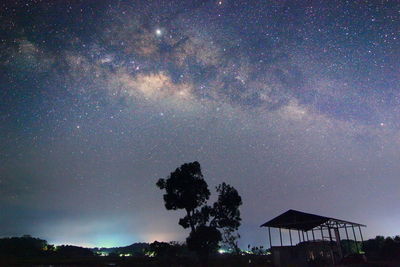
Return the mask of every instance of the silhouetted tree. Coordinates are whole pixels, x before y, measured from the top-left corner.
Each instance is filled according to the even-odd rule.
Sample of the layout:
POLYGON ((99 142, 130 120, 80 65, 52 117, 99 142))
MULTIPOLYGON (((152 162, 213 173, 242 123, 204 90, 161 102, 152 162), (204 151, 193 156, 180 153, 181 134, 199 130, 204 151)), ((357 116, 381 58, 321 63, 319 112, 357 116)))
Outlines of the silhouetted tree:
POLYGON ((28 235, 23 235, 25 236, 19 237, 4 238, 0 239, 0 256, 12 256, 22 258, 27 257, 31 257, 44 255, 46 246, 48 245, 46 240, 43 240, 38 238, 34 238, 28 235))
POLYGON ((241 221, 239 207, 242 203, 240 196, 235 188, 225 183, 220 184, 216 189, 218 194, 218 199, 212 206, 206 205, 210 195, 208 186, 203 177, 199 162, 193 162, 184 164, 173 172, 165 179, 159 179, 157 185, 161 190, 165 190, 164 199, 166 209, 170 210, 185 209, 186 215, 179 220, 179 224, 186 229, 190 227, 191 231, 189 236, 186 241, 189 248, 197 252, 203 258, 207 258, 209 254, 215 252, 218 248, 219 242, 223 241, 221 231, 224 233, 224 240, 237 247, 237 241, 238 235, 233 235, 239 226, 241 221))
POLYGON ((400 237, 398 236, 393 238, 389 237, 384 238, 383 236, 377 236, 373 239, 370 239, 363 242, 362 246, 369 260, 370 259, 387 260, 400 259, 400 237))
POLYGON ((353 240, 345 239, 343 239, 339 242, 341 243, 342 251, 343 255, 346 255, 357 254, 360 248, 361 244, 361 242, 357 242, 353 240))
POLYGON ((249 252, 250 250, 252 254, 257 255, 267 255, 268 249, 264 249, 264 247, 263 246, 259 246, 258 248, 258 246, 252 247, 249 245, 248 246, 249 252))
POLYGON ((177 257, 184 254, 187 250, 186 246, 177 242, 168 242, 170 243, 162 242, 155 241, 149 245, 145 252, 148 255, 160 258, 170 258, 177 257))
POLYGON ((200 164, 196 162, 184 164, 173 172, 170 175, 167 179, 159 179, 157 186, 161 189, 165 189, 166 193, 164 196, 165 206, 167 210, 171 210, 184 209, 186 212, 186 216, 180 220, 179 224, 186 228, 188 224, 194 232, 196 223, 195 219, 196 215, 196 209, 203 205, 209 198, 210 192, 201 172, 200 164))
POLYGON ((238 240, 240 237, 240 235, 235 233, 240 225, 241 218, 240 215, 239 207, 242 203, 240 196, 235 188, 225 183, 220 184, 222 185, 217 186, 217 191, 219 194, 217 202, 215 202, 211 211, 211 215, 213 215, 213 218, 210 223, 211 226, 215 226, 222 229, 222 240, 234 253, 239 254, 238 240))
POLYGON ((373 239, 370 239, 363 242, 362 247, 363 251, 366 253, 368 258, 373 259, 379 259, 380 257, 381 251, 385 241, 385 238, 382 236, 377 236, 373 239))
POLYGON ((48 244, 45 248, 44 250, 49 252, 53 252, 55 250, 55 246, 51 244, 48 244))
POLYGON ((239 255, 241 251, 238 245, 238 239, 240 239, 240 235, 237 233, 235 233, 236 231, 232 229, 224 229, 222 235, 222 241, 234 254, 239 255))
POLYGON ((90 249, 76 246, 68 245, 60 245, 62 246, 57 246, 56 251, 58 256, 63 257, 71 258, 86 257, 90 257, 94 256, 93 252, 90 249))
POLYGON ((196 231, 192 231, 189 236, 186 240, 188 248, 198 253, 201 259, 207 261, 208 255, 216 252, 218 248, 218 244, 222 239, 221 234, 216 227, 201 225, 196 228, 196 231))
POLYGON ((382 247, 381 254, 382 258, 385 259, 391 260, 396 259, 400 259, 400 242, 396 242, 396 239, 395 239, 391 237, 387 237, 382 247))

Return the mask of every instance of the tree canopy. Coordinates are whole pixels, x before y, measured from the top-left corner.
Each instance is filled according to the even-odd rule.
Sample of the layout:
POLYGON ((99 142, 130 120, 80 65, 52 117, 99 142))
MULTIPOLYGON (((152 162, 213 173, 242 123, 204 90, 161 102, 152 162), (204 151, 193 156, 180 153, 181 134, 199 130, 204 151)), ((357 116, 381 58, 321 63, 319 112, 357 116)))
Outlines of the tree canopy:
POLYGON ((179 224, 185 229, 190 227, 191 231, 189 236, 186 241, 189 248, 204 256, 217 250, 218 246, 221 241, 226 241, 228 246, 232 246, 237 249, 237 242, 234 241, 240 236, 234 234, 240 225, 241 220, 239 207, 242 203, 241 197, 234 187, 225 183, 220 184, 216 188, 218 195, 217 201, 211 205, 206 205, 210 196, 210 192, 202 174, 200 164, 197 162, 183 164, 173 172, 165 179, 158 179, 157 186, 166 193, 163 196, 165 206, 167 210, 175 210, 182 209, 186 211, 186 215, 179 220, 179 224))

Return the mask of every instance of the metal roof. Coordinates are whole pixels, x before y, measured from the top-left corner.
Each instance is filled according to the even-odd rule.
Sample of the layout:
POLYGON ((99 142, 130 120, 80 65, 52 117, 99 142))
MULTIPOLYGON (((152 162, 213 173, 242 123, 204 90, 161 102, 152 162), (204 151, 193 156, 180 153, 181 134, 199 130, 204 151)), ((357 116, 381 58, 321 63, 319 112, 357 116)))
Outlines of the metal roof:
POLYGON ((328 217, 307 213, 295 210, 289 210, 284 213, 261 225, 261 227, 268 227, 299 230, 307 231, 319 226, 333 227, 337 227, 342 228, 350 226, 361 226, 365 227, 365 225, 360 224, 328 217))

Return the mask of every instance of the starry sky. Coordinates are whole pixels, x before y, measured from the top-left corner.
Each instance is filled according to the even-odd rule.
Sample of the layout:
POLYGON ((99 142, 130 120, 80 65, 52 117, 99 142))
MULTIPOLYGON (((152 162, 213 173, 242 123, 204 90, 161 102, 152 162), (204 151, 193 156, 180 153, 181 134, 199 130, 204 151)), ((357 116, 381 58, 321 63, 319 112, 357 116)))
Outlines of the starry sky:
POLYGON ((183 241, 189 233, 177 224, 182 212, 165 210, 161 192, 154 183, 185 162, 199 161, 206 180, 215 196, 214 186, 224 181, 234 186, 243 198, 240 245, 267 245, 267 230, 258 226, 290 208, 366 224, 364 237, 399 234, 400 206, 400 1, 369 1, 319 0, 297 1, 272 0, 258 1, 211 0, 207 1, 156 0, 152 1, 2 1, 0 14, 0 237, 30 234, 57 244, 65 243, 86 246, 120 246, 142 241, 183 241))

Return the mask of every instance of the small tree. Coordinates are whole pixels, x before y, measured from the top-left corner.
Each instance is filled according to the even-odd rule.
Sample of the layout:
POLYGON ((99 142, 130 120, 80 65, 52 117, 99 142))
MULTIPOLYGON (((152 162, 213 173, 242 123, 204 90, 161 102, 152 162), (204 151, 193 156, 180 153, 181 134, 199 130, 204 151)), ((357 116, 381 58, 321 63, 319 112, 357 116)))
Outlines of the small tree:
POLYGON ((215 252, 218 248, 219 242, 224 241, 238 251, 237 242, 239 235, 235 235, 241 221, 239 207, 242 203, 240 196, 235 188, 225 183, 220 184, 216 189, 218 194, 218 199, 212 206, 206 205, 210 195, 210 192, 201 172, 201 168, 199 162, 193 162, 184 164, 173 172, 165 179, 159 179, 157 185, 161 190, 165 190, 164 199, 166 210, 173 210, 182 209, 186 211, 186 215, 179 220, 179 224, 186 229, 190 227, 191 231, 189 236, 186 241, 189 249, 195 250, 202 259, 206 259, 210 253, 215 252))

